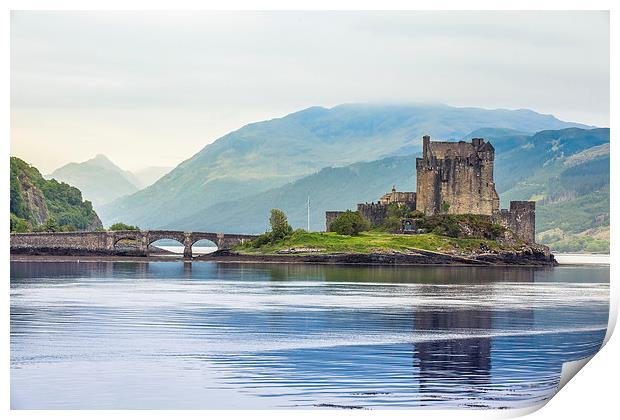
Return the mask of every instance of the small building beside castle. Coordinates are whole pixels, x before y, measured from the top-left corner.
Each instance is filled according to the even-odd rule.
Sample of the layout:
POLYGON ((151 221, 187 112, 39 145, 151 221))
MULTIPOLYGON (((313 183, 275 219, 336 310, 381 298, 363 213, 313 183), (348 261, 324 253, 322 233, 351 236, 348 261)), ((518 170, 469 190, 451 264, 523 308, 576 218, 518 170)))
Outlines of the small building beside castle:
MULTIPOLYGON (((461 141, 457 142, 431 141, 429 136, 423 136, 423 156, 416 159, 416 192, 400 192, 393 186, 392 191, 384 195, 376 202, 357 204, 357 211, 374 226, 380 225, 388 215, 389 204, 395 203, 421 212, 426 215, 447 214, 475 214, 482 215, 514 232, 518 238, 527 243, 535 243, 535 201, 511 201, 509 209, 499 209, 499 197, 496 191, 493 175, 495 150, 490 143, 481 138, 475 138, 468 142, 461 141)), ((327 211, 326 216, 326 231, 337 217, 342 211, 327 211)), ((403 220, 403 233, 415 232, 411 220, 403 220)))

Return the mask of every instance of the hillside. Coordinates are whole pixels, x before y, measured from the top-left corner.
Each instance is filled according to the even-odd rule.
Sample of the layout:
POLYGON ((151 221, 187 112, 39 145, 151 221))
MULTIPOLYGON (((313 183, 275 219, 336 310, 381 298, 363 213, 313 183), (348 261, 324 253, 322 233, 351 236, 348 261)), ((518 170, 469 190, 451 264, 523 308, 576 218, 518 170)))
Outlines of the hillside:
POLYGON ((457 139, 481 127, 498 127, 530 133, 547 129, 556 129, 581 125, 561 121, 550 115, 543 115, 527 110, 489 110, 477 108, 460 108, 443 105, 358 105, 342 105, 329 109, 318 107, 309 108, 280 118, 249 124, 220 138, 180 165, 149 187, 127 197, 121 198, 101 208, 102 219, 107 222, 118 220, 151 228, 169 225, 174 221, 189 216, 211 205, 245 197, 280 186, 329 166, 343 166, 358 162, 375 160, 388 156, 414 153, 420 150, 421 135, 428 134, 436 138, 457 139))
POLYGON ((532 170, 530 175, 521 179, 501 195, 502 201, 514 199, 537 199, 537 239, 558 251, 573 252, 579 251, 596 252, 609 252, 610 188, 610 174, 609 143, 605 143, 553 161, 547 161, 546 165, 532 170))
MULTIPOLYGON (((609 224, 609 162, 608 157, 609 129, 570 129, 540 132, 532 136, 525 136, 511 149, 497 154, 495 169, 495 180, 508 179, 499 195, 505 208, 511 200, 537 199, 537 226, 540 240, 561 250, 604 250, 610 242, 604 236, 609 224), (565 236, 586 231, 580 245, 568 249, 558 242, 565 236), (587 237, 603 242, 591 242, 590 249, 586 247, 587 237), (538 153, 536 158, 528 158, 531 149, 538 153), (560 228, 553 231, 542 237, 540 233, 560 228), (510 159, 516 159, 521 165, 514 165, 510 159), (548 235, 550 234, 560 235, 559 239, 548 235), (522 147, 525 143, 532 146, 522 147)), ((220 203, 173 222, 166 227, 193 230, 208 230, 253 233, 263 232, 267 227, 267 218, 271 208, 278 207, 286 212, 294 228, 306 227, 307 220, 306 205, 307 195, 311 196, 311 230, 324 230, 324 211, 353 208, 357 203, 376 200, 395 184, 400 191, 415 191, 415 155, 408 155, 355 164, 337 168, 327 168, 289 184, 246 198, 220 203)), ((502 141, 490 138, 493 144, 502 141)))
POLYGON ((17 231, 21 232, 40 229, 44 226, 51 229, 66 230, 92 230, 103 227, 89 200, 83 202, 80 190, 65 183, 54 180, 45 180, 37 169, 18 158, 10 157, 10 207, 11 231, 17 231))
POLYGON ((266 230, 270 210, 274 207, 284 210, 292 226, 307 228, 307 197, 311 198, 311 230, 325 230, 325 211, 352 208, 360 201, 372 201, 377 199, 395 185, 401 190, 415 191, 415 184, 414 155, 387 158, 377 161, 360 163, 338 168, 325 168, 314 174, 302 178, 292 183, 246 198, 220 203, 206 208, 188 217, 174 221, 166 227, 170 228, 247 233, 261 233, 266 230))
POLYGON ((154 183, 162 177, 173 169, 172 167, 167 167, 153 166, 132 172, 137 182, 136 186, 140 189, 146 188, 154 183))
POLYGON ((74 185, 82 191, 84 198, 90 200, 97 209, 102 205, 110 202, 122 196, 134 193, 139 190, 141 182, 130 171, 125 171, 116 165, 103 155, 99 155, 82 163, 70 163, 59 168, 46 177, 51 178, 74 185))
MULTIPOLYGON (((506 192, 516 184, 522 182, 534 175, 538 171, 547 171, 555 163, 565 160, 574 154, 595 146, 609 143, 609 129, 605 128, 586 130, 574 128, 559 130, 548 130, 542 131, 528 138, 521 144, 503 153, 497 153, 495 164, 496 169, 495 176, 497 190, 500 195, 506 192)), ((505 195, 506 199, 517 199, 510 195, 505 195)), ((495 141, 491 136, 490 141, 495 141)))

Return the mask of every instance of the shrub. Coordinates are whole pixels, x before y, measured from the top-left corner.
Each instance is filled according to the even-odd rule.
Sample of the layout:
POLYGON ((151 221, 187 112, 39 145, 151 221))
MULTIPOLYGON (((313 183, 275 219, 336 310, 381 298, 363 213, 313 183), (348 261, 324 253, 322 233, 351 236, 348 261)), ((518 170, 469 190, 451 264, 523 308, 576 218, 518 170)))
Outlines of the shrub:
POLYGON ((109 228, 109 230, 113 231, 128 230, 140 230, 139 226, 128 225, 121 222, 119 222, 112 224, 109 228))
POLYGON ((400 217, 392 216, 388 216, 384 221, 381 226, 380 229, 385 231, 387 232, 396 233, 400 232, 401 228, 402 228, 401 224, 401 219, 400 217))
POLYGON ((42 228, 43 231, 50 232, 56 232, 60 231, 60 227, 56 221, 53 217, 48 217, 48 218, 42 228))
POLYGON ((415 211, 410 211, 407 216, 408 218, 421 219, 425 217, 424 213, 418 210, 413 210, 415 211))
POLYGON ((493 223, 488 216, 473 214, 449 215, 451 214, 439 214, 422 218, 421 223, 422 227, 438 235, 447 236, 457 238, 473 238, 494 240, 503 235, 506 229, 498 223, 493 223))
POLYGON ((61 225, 59 231, 64 232, 70 232, 77 231, 77 229, 75 226, 71 225, 61 225))
POLYGON ((16 214, 10 213, 10 229, 12 233, 22 233, 29 232, 32 228, 31 224, 26 220, 15 215, 16 214))
POLYGON ((348 210, 337 217, 330 225, 330 231, 332 231, 342 235, 346 235, 355 236, 362 232, 370 229, 370 225, 368 221, 361 216, 359 212, 355 212, 348 210))
POLYGON ((490 227, 490 231, 492 235, 496 238, 501 236, 502 235, 503 235, 506 230, 503 226, 497 223, 492 223, 490 227))
POLYGON ((259 248, 263 246, 264 245, 270 244, 273 242, 273 238, 271 232, 265 232, 250 242, 250 245, 255 248, 259 248))

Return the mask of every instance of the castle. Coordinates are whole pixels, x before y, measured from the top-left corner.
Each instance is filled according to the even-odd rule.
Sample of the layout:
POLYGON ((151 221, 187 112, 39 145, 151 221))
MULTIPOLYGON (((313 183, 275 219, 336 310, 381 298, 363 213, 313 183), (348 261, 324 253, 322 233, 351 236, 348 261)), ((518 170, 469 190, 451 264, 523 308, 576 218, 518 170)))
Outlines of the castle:
MULTIPOLYGON (((495 151, 493 145, 481 138, 475 138, 469 143, 463 141, 455 142, 431 141, 429 136, 423 136, 423 156, 416 159, 417 192, 398 192, 394 186, 391 192, 384 195, 375 203, 361 203, 357 205, 358 212, 374 226, 381 224, 387 216, 389 203, 395 203, 406 206, 411 210, 418 210, 426 215, 445 214, 474 214, 483 215, 514 232, 518 238, 527 243, 535 243, 535 201, 511 201, 509 209, 500 209, 498 196, 493 178, 494 157, 495 151)), ((328 231, 331 223, 342 211, 327 211, 326 216, 326 227, 328 231)), ((403 222, 403 231, 407 234, 409 224, 403 222)))

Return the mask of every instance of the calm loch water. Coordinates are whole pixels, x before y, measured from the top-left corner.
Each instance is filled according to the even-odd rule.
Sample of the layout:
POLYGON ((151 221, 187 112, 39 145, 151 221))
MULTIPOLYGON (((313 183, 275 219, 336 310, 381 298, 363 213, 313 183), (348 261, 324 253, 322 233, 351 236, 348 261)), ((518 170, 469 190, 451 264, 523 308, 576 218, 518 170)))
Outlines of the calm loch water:
POLYGON ((13 409, 109 409, 308 408, 499 408, 525 407, 549 399, 557 386, 562 363, 592 355, 599 349, 606 332, 609 298, 609 266, 569 266, 546 269, 522 268, 480 268, 342 267, 291 265, 194 263, 172 262, 149 263, 94 262, 76 263, 11 262, 11 405, 13 409))

